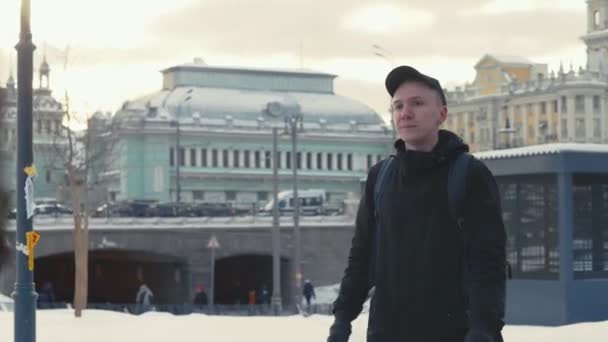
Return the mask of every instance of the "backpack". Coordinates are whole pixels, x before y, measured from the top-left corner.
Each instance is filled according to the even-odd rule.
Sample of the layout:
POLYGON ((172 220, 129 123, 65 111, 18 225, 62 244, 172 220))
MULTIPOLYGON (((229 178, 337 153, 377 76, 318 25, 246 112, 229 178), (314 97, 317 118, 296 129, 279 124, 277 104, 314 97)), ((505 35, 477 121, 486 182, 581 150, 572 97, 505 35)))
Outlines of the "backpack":
MULTIPOLYGON (((463 216, 464 202, 466 194, 466 177, 469 163, 473 157, 470 153, 461 153, 455 159, 450 162, 448 174, 448 203, 450 215, 457 223, 459 229, 462 229, 464 220, 463 216)), ((387 177, 387 173, 395 169, 390 167, 394 162, 396 156, 392 155, 382 161, 374 188, 374 220, 375 218, 374 230, 371 240, 371 256, 369 274, 369 288, 374 287, 376 278, 376 265, 379 253, 380 229, 378 210, 383 191, 387 177)))

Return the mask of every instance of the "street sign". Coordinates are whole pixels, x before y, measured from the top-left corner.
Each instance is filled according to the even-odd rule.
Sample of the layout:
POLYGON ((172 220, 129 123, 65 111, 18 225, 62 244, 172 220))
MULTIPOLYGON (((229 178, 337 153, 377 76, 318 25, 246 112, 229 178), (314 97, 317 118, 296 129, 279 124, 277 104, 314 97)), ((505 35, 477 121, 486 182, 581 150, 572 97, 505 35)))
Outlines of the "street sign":
POLYGON ((209 241, 207 245, 207 248, 216 249, 220 248, 220 245, 218 240, 216 236, 214 235, 213 234, 209 241))

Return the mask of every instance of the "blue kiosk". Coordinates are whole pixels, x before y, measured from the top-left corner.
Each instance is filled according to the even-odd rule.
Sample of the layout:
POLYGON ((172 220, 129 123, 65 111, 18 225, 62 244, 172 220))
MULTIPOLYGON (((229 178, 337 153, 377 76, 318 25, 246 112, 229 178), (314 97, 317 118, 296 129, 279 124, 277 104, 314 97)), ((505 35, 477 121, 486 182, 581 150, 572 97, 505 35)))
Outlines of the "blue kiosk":
POLYGON ((512 266, 513 278, 508 281, 507 296, 507 324, 560 325, 578 322, 608 320, 608 145, 567 143, 563 144, 550 144, 475 153, 492 171, 496 177, 501 193, 504 220, 508 235, 507 246, 507 257, 512 266))

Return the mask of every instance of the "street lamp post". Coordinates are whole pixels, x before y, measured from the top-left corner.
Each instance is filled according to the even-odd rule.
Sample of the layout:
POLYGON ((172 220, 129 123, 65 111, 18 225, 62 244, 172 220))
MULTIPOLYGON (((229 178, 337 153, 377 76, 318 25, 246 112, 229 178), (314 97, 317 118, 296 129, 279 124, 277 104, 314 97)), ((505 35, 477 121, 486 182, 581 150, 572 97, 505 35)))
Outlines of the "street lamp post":
POLYGON ((30 201, 30 210, 33 203, 33 192, 26 198, 25 187, 27 179, 25 168, 33 165, 32 111, 33 103, 33 53, 36 48, 32 41, 32 36, 30 26, 30 0, 21 0, 21 16, 20 39, 16 47, 18 54, 18 103, 17 130, 18 146, 17 151, 16 186, 17 190, 16 273, 15 289, 13 295, 15 304, 14 319, 14 342, 34 342, 36 338, 36 331, 35 312, 37 296, 33 280, 33 265, 28 265, 28 256, 33 258, 33 249, 25 247, 28 245, 27 235, 32 232, 32 214, 27 212, 26 200, 30 201))
MULTIPOLYGON (((293 205, 294 209, 293 216, 293 229, 294 243, 292 273, 292 295, 294 299, 294 307, 299 306, 301 293, 300 293, 302 273, 301 272, 301 239, 299 223, 299 215, 300 205, 298 195, 298 177, 297 170, 298 166, 297 149, 297 139, 298 123, 301 130, 303 126, 303 119, 300 107, 297 103, 284 104, 279 102, 269 102, 264 113, 274 118, 283 117, 286 131, 290 130, 292 145, 291 161, 293 174, 293 205)), ((277 203, 276 193, 278 192, 278 181, 275 177, 275 207, 277 203)), ((278 209, 272 208, 276 218, 278 216, 278 209)), ((272 159, 276 159, 276 147, 273 150, 274 154, 272 159)), ((279 242, 275 235, 277 247, 279 242)), ((278 227, 278 218, 275 222, 278 227)))
POLYGON ((273 146, 272 150, 273 184, 273 221, 272 236, 273 258, 273 277, 272 306, 276 316, 282 311, 281 279, 280 258, 280 233, 279 220, 278 197, 278 162, 277 158, 278 132, 278 127, 273 127, 272 132, 273 146))
MULTIPOLYGON (((181 177, 180 173, 181 161, 185 159, 185 151, 183 158, 180 158, 181 154, 181 146, 180 142, 181 136, 180 124, 180 120, 182 109, 182 105, 190 100, 192 96, 187 96, 178 106, 178 113, 176 119, 172 123, 176 128, 176 148, 175 152, 176 180, 176 202, 179 203, 181 202, 181 177)), ((187 93, 187 94, 191 93, 191 88, 187 93)))

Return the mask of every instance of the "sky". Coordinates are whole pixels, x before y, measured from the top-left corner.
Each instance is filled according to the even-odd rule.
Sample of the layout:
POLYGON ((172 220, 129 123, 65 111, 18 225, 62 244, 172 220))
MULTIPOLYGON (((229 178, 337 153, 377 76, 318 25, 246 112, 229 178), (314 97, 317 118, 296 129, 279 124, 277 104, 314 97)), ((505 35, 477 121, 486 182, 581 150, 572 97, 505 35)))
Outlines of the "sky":
MULTIPOLYGON (((575 69, 586 64, 585 46, 579 37, 586 32, 586 0, 393 0, 176 0, 168 1, 134 0, 31 0, 33 40, 37 47, 34 68, 38 68, 44 54, 51 66, 51 86, 56 96, 63 100, 66 90, 69 95, 71 108, 84 115, 100 110, 115 112, 122 102, 159 90, 161 86, 160 70, 201 57, 208 65, 296 69, 301 67, 339 75, 334 84, 336 93, 360 100, 383 115, 390 102, 383 85, 385 76, 394 65, 409 64, 437 78, 449 89, 474 80, 474 65, 486 53, 523 56, 556 70, 562 61, 567 69, 571 63, 575 69)), ((11 70, 16 70, 16 52, 14 48, 19 36, 20 0, 1 0, 0 7, 0 83, 5 83, 11 70)), ((39 85, 36 74, 33 85, 39 85)))
MULTIPOLYGON (((85 310, 81 319, 74 318, 71 309, 39 310, 36 316, 36 341, 41 342, 104 342, 108 341, 119 342, 143 341, 150 342, 164 342, 179 339, 186 341, 236 342, 240 341, 257 342, 282 342, 286 341, 299 342, 325 341, 333 318, 329 316, 313 315, 306 318, 301 316, 265 317, 208 316, 199 314, 176 316, 164 313, 150 312, 138 316, 122 313, 94 310, 85 310)), ((570 342, 574 341, 603 342, 608 334, 608 321, 602 322, 576 324, 559 327, 507 326, 503 329, 504 341, 531 342, 570 342)), ((13 341, 13 314, 9 312, 0 312, 0 341, 13 341)), ((349 342, 365 342, 368 314, 362 314, 353 323, 353 330, 349 342)))

